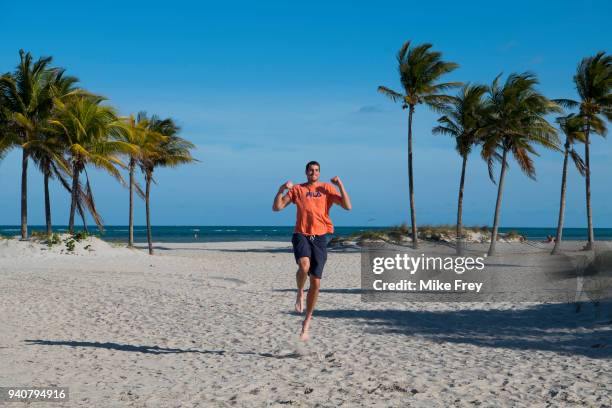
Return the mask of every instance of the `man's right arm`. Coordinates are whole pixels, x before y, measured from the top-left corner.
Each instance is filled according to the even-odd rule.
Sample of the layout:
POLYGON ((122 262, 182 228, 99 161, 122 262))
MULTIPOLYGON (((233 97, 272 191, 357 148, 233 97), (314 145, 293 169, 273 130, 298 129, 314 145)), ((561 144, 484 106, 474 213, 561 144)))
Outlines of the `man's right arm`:
POLYGON ((275 211, 279 211, 285 208, 291 201, 289 193, 283 196, 284 190, 289 190, 293 187, 293 183, 290 181, 285 182, 279 189, 275 197, 272 209, 275 211))

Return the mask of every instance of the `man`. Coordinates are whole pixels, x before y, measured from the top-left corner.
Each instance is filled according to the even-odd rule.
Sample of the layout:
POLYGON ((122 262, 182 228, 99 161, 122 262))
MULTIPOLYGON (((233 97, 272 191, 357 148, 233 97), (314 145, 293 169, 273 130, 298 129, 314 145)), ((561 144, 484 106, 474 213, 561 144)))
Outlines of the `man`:
POLYGON ((329 215, 329 210, 333 204, 338 204, 346 210, 351 210, 350 199, 340 179, 336 175, 330 181, 337 186, 340 192, 329 183, 319 182, 320 166, 318 162, 312 161, 306 165, 307 182, 294 186, 292 182, 288 181, 281 186, 274 199, 273 210, 279 212, 292 202, 297 206, 297 218, 292 240, 294 255, 299 268, 296 274, 297 292, 295 310, 299 313, 303 312, 304 287, 308 276, 310 276, 310 286, 308 291, 306 315, 302 325, 300 339, 304 341, 308 340, 310 324, 317 299, 324 265, 327 258, 327 234, 333 233, 334 228, 329 215), (289 190, 287 194, 283 195, 284 191, 289 190))

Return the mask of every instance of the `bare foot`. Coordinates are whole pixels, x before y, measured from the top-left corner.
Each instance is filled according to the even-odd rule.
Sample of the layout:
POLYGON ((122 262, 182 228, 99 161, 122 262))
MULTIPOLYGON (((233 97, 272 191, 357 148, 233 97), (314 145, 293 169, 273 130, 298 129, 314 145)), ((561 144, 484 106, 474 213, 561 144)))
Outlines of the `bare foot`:
POLYGON ((304 307, 303 302, 304 294, 303 290, 298 290, 295 304, 295 311, 299 314, 301 314, 303 311, 304 307))
POLYGON ((306 318, 303 322, 301 331, 300 338, 301 341, 305 341, 309 340, 310 336, 309 335, 309 329, 311 318, 306 318))

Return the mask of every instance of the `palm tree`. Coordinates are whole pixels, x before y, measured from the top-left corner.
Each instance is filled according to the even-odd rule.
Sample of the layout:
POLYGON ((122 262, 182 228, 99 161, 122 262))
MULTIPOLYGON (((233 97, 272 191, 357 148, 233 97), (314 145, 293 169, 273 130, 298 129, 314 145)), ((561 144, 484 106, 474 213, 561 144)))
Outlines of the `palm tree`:
POLYGON ((468 157, 471 152, 473 146, 477 144, 481 141, 481 137, 480 133, 484 124, 486 112, 486 108, 483 97, 487 89, 486 86, 466 84, 462 88, 458 95, 453 97, 443 110, 445 114, 438 119, 439 125, 433 128, 433 134, 445 134, 455 138, 457 151, 462 158, 461 174, 459 188, 456 232, 457 240, 457 252, 462 253, 463 224, 462 221, 462 213, 465 177, 466 168, 468 157))
POLYGON ((28 236, 27 221, 27 170, 30 153, 29 149, 22 146, 32 140, 44 125, 53 105, 51 91, 51 79, 53 75, 53 70, 49 69, 52 57, 42 57, 33 63, 31 53, 20 50, 20 62, 13 74, 4 74, 0 79, 0 92, 3 96, 4 108, 9 114, 9 124, 14 130, 12 143, 22 147, 21 207, 21 239, 26 240, 28 236))
POLYGON ((92 215, 99 228, 103 229, 101 219, 96 211, 91 187, 86 170, 86 165, 91 164, 106 171, 124 184, 124 182, 117 167, 125 167, 117 155, 134 151, 131 145, 120 140, 114 140, 123 132, 124 126, 117 116, 113 107, 101 105, 104 98, 92 95, 77 95, 65 103, 57 101, 59 111, 56 118, 50 121, 64 139, 72 170, 71 205, 69 223, 69 232, 74 234, 74 218, 82 192, 79 183, 80 174, 84 171, 86 178, 86 195, 92 206, 92 215))
POLYGON ((443 61, 440 52, 431 51, 432 44, 426 44, 410 47, 410 40, 399 49, 397 57, 400 80, 404 93, 400 93, 383 86, 378 86, 378 91, 387 96, 395 102, 402 102, 402 109, 408 109, 408 168, 412 237, 414 248, 418 248, 418 243, 414 197, 412 146, 412 122, 416 105, 423 103, 434 109, 439 109, 451 99, 442 93, 452 87, 461 86, 458 82, 438 83, 441 77, 457 68, 459 64, 443 61))
POLYGON ((195 148, 194 144, 178 136, 179 128, 171 118, 161 119, 154 115, 150 120, 148 126, 152 136, 150 137, 151 143, 147 144, 145 149, 141 149, 139 164, 145 176, 146 187, 145 192, 147 235, 149 254, 153 256, 152 238, 150 216, 150 190, 153 179, 153 173, 156 167, 173 167, 183 164, 198 161, 192 157, 190 150, 195 148))
POLYGON ((488 96, 487 100, 489 113, 483 131, 485 135, 481 156, 489 163, 489 173, 491 180, 495 182, 492 171, 493 161, 497 160, 501 162, 501 166, 491 241, 488 256, 494 255, 499 225, 499 217, 505 176, 508 163, 508 153, 513 156, 521 169, 528 177, 535 179, 535 168, 530 154, 538 155, 532 146, 536 144, 549 148, 558 150, 558 138, 556 129, 543 117, 547 114, 560 111, 559 106, 538 92, 534 87, 539 83, 535 75, 528 73, 521 74, 510 74, 503 86, 499 82, 501 75, 496 78, 488 90, 488 96))
POLYGON ((560 204, 558 222, 555 244, 551 254, 557 254, 559 249, 561 241, 564 221, 564 215, 566 200, 566 191, 567 171, 568 157, 571 157, 577 169, 583 177, 586 173, 585 165, 582 159, 573 147, 576 142, 585 142, 584 127, 584 120, 582 116, 571 114, 564 117, 559 117, 557 121, 561 130, 565 134, 564 157, 562 173, 561 190, 560 204))
MULTIPOLYGON (((47 235, 52 235, 52 230, 51 211, 49 189, 49 179, 56 178, 61 182, 63 186, 69 189, 66 177, 70 175, 70 165, 64 157, 65 148, 62 137, 54 133, 53 129, 48 127, 43 127, 33 136, 32 140, 24 144, 23 147, 29 150, 32 158, 43 174, 44 180, 45 215, 47 235)), ((79 80, 75 77, 64 75, 65 71, 62 69, 55 69, 50 80, 51 84, 50 92, 53 98, 63 101, 78 94, 85 94, 85 91, 74 86, 79 80)), ((51 114, 52 119, 57 106, 53 106, 51 114)), ((84 218, 82 207, 79 204, 79 210, 84 218)))
POLYGON ((120 136, 120 140, 130 144, 135 148, 134 152, 128 154, 129 162, 128 161, 129 183, 129 229, 128 246, 132 247, 134 243, 134 224, 133 193, 135 189, 141 198, 145 199, 145 195, 135 179, 135 167, 140 161, 143 155, 146 155, 149 151, 154 150, 164 137, 152 129, 151 122, 145 112, 139 112, 135 117, 132 115, 125 119, 126 123, 125 131, 120 136))
POLYGON ((596 123, 601 123, 605 132, 605 124, 601 118, 602 114, 607 120, 612 120, 612 57, 601 51, 594 56, 585 58, 579 63, 574 79, 577 91, 580 97, 580 102, 567 99, 556 100, 561 104, 569 108, 580 107, 580 114, 584 119, 585 157, 585 165, 586 171, 585 176, 588 241, 585 249, 592 249, 595 238, 593 229, 591 199, 590 178, 591 174, 590 163, 590 132, 596 123))

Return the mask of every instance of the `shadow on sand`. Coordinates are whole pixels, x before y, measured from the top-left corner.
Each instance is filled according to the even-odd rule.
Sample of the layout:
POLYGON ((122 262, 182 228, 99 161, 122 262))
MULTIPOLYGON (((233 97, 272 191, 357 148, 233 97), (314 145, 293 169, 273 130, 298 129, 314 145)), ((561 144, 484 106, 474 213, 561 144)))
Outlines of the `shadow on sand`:
MULTIPOLYGON (((210 354, 222 356, 226 356, 226 351, 222 350, 205 350, 189 349, 167 348, 156 346, 140 346, 108 342, 106 343, 94 342, 72 341, 31 340, 23 340, 30 345, 53 346, 66 346, 76 348, 80 347, 91 348, 97 348, 140 353, 157 355, 162 354, 194 353, 201 354, 210 354)), ((303 357, 298 353, 292 352, 280 354, 268 353, 263 353, 248 351, 239 351, 234 354, 245 355, 250 355, 268 358, 283 359, 291 359, 303 357)))
POLYGON ((571 355, 580 355, 595 358, 612 358, 612 323, 610 315, 612 303, 606 301, 598 306, 601 318, 596 315, 596 306, 589 304, 585 305, 582 312, 576 313, 575 304, 544 304, 518 310, 467 310, 445 311, 417 311, 392 309, 378 310, 353 310, 347 309, 317 310, 314 315, 319 318, 338 319, 350 319, 360 324, 367 324, 366 330, 375 333, 391 333, 409 336, 418 335, 433 341, 475 345, 481 347, 506 348, 511 349, 549 351, 571 355))
POLYGON ((166 354, 187 353, 212 354, 223 355, 225 351, 187 349, 171 348, 167 348, 156 346, 140 346, 107 342, 108 343, 75 341, 62 341, 40 340, 23 340, 30 345, 60 346, 77 347, 84 347, 108 349, 112 350, 134 352, 149 354, 166 354))

